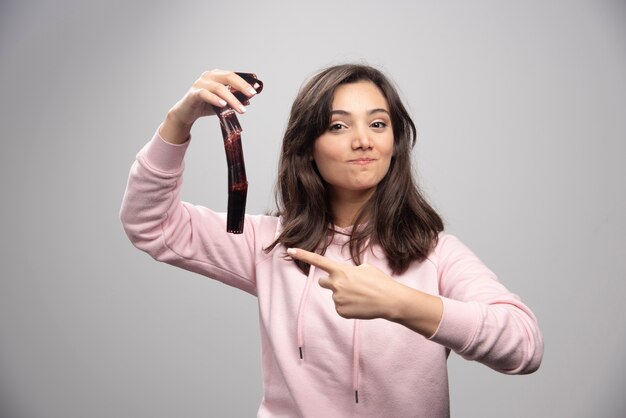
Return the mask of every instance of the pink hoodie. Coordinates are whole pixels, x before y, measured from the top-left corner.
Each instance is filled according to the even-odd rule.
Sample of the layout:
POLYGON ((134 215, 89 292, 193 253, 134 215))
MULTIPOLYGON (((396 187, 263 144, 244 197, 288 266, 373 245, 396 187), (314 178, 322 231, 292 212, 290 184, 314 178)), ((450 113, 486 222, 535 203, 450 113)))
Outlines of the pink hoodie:
MULTIPOLYGON (((543 352, 543 341, 532 311, 500 283, 492 272, 465 246, 455 237, 442 233, 437 246, 424 262, 414 264, 401 276, 392 275, 380 247, 367 252, 366 261, 407 285, 442 298, 444 309, 440 326, 433 336, 428 339, 398 324, 381 319, 362 321, 344 319, 336 313, 330 292, 316 284, 323 273, 312 268, 308 278, 285 258, 285 247, 278 246, 268 254, 263 251, 276 238, 281 226, 279 218, 268 216, 247 216, 243 235, 226 234, 225 215, 180 201, 179 194, 182 180, 184 155, 189 143, 174 146, 162 140, 157 134, 139 153, 132 167, 121 210, 121 218, 126 232, 133 244, 157 259, 209 277, 257 296, 260 315, 264 396, 258 412, 258 417, 449 417, 449 400, 446 362, 451 349, 466 359, 479 361, 498 371, 509 374, 531 373, 539 367, 543 352)), ((339 230, 325 255, 333 259, 350 263, 349 254, 344 245, 349 231, 339 230)))

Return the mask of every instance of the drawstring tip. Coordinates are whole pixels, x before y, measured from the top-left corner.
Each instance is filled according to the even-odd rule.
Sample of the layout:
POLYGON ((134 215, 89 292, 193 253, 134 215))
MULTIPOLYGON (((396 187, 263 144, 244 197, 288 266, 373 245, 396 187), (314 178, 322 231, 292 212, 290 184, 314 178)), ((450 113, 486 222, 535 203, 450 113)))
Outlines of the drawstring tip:
POLYGON ((302 347, 298 347, 299 349, 300 360, 301 359, 303 359, 303 354, 302 347))
POLYGON ((355 403, 357 403, 358 405, 359 401, 358 390, 355 390, 355 403))

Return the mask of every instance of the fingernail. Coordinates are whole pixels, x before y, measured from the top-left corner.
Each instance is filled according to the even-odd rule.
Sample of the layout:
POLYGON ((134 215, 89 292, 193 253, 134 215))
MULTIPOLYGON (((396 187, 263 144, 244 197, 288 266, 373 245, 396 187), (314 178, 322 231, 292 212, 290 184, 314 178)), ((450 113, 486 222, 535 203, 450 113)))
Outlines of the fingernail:
POLYGON ((224 106, 228 103, 227 102, 223 100, 219 100, 219 104, 222 106, 224 106))
POLYGON ((241 105, 237 108, 243 113, 247 112, 246 111, 246 108, 242 105, 241 105))
POLYGON ((256 90, 253 88, 249 88, 248 91, 248 93, 252 95, 256 94, 256 90))
POLYGON ((287 251, 287 253, 291 255, 295 255, 296 253, 296 249, 294 248, 288 248, 287 251))

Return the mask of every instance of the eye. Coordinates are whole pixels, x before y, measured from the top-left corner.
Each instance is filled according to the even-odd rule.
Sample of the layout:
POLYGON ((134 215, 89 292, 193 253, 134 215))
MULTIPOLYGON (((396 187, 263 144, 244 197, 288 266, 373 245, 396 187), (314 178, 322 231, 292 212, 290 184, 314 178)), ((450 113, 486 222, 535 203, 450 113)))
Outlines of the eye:
POLYGON ((340 123, 332 123, 328 129, 328 130, 332 132, 334 131, 338 131, 347 127, 344 124, 340 123))
POLYGON ((385 122, 381 121, 374 121, 370 126, 377 129, 382 129, 388 126, 387 125, 385 122))

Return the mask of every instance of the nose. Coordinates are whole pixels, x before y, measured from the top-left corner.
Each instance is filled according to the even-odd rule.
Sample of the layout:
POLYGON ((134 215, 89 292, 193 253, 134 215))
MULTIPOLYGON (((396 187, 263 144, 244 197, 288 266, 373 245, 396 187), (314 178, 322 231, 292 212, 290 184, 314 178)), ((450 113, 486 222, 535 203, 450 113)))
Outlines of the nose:
POLYGON ((353 127, 353 131, 352 148, 355 150, 360 149, 364 149, 364 150, 372 148, 372 144, 367 127, 364 127, 359 124, 353 127))

